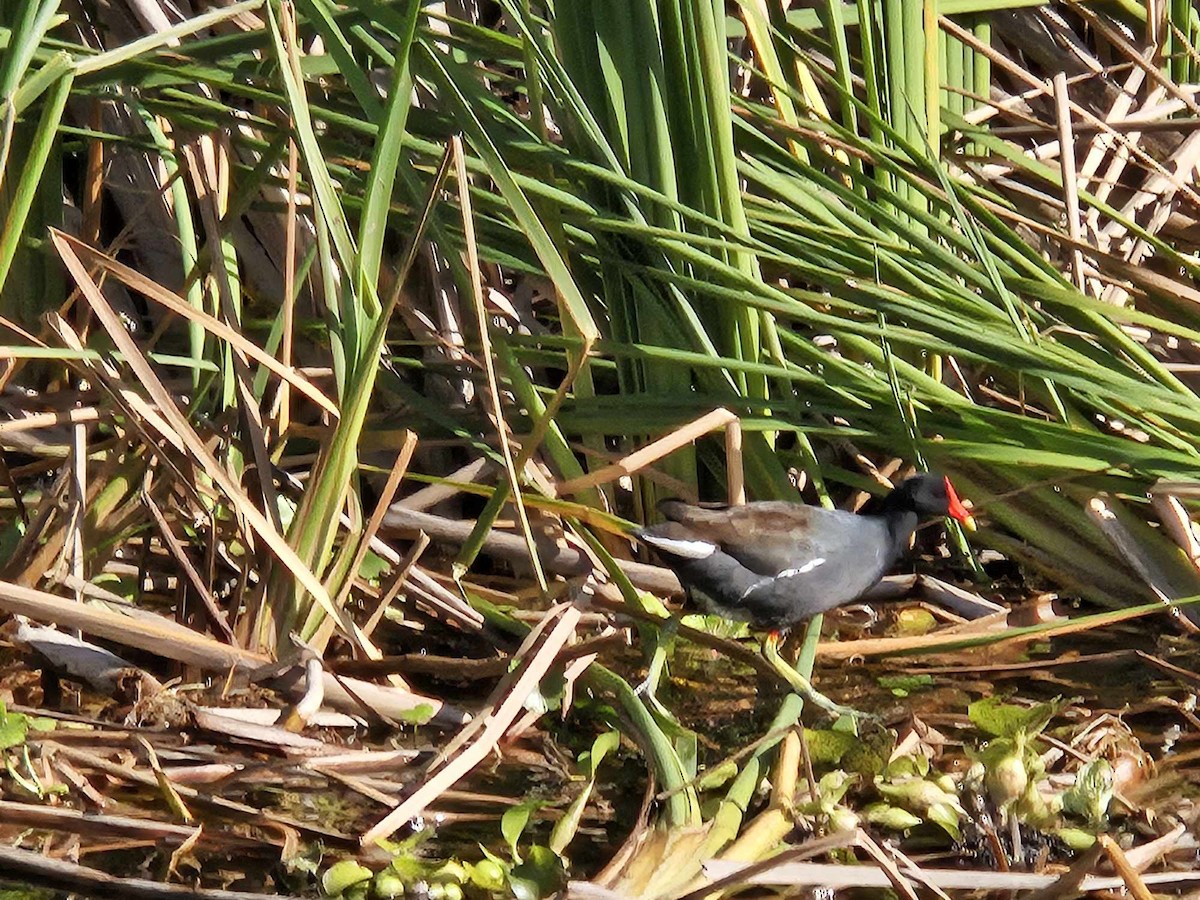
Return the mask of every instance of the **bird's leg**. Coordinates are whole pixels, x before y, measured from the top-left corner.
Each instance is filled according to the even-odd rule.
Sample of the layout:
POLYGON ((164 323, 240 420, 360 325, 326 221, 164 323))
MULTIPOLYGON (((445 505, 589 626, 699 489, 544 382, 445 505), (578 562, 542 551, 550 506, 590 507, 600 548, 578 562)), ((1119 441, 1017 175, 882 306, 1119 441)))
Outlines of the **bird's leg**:
POLYGON ((666 667, 667 651, 677 634, 679 622, 675 616, 669 616, 657 629, 652 629, 653 633, 647 677, 634 689, 637 694, 643 697, 657 710, 666 714, 666 711, 657 700, 656 691, 666 667))
POLYGON ((780 633, 772 630, 762 642, 762 655, 782 679, 802 698, 835 717, 846 716, 856 719, 872 719, 872 715, 836 703, 815 689, 807 677, 802 675, 782 657, 779 651, 780 633))

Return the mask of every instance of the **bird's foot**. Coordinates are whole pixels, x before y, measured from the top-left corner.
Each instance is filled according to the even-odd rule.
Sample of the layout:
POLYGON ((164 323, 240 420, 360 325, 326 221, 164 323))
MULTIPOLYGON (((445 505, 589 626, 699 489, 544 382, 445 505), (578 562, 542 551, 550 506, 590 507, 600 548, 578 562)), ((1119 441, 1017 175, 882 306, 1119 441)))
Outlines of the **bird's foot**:
POLYGON ((859 710, 853 707, 840 704, 832 700, 809 685, 809 692, 799 691, 805 701, 811 703, 834 718, 846 717, 857 722, 881 722, 881 717, 876 714, 859 710))
POLYGON ((678 632, 678 619, 672 616, 664 621, 658 629, 647 629, 647 634, 651 636, 648 670, 645 679, 634 688, 634 692, 651 706, 657 710, 665 713, 665 709, 657 699, 657 688, 666 672, 668 651, 678 632))
POLYGON ((763 654, 777 674, 806 702, 810 703, 835 718, 846 717, 858 721, 879 721, 879 716, 836 703, 813 687, 812 683, 779 655, 776 643, 768 640, 763 646, 763 654))

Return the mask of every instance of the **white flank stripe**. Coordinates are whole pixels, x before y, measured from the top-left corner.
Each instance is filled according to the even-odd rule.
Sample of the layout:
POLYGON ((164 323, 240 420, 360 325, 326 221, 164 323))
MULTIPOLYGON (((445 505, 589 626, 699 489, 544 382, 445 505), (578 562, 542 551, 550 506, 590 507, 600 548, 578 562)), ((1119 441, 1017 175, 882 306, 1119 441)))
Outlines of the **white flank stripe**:
POLYGON ((749 595, 759 588, 770 584, 775 580, 772 578, 763 578, 749 587, 739 596, 738 601, 739 602, 745 601, 749 595))
POLYGON ((826 558, 816 558, 806 563, 801 567, 784 570, 777 574, 776 578, 786 578, 809 573, 826 562, 826 558))
POLYGON ((719 549, 717 545, 710 542, 699 540, 687 540, 673 539, 651 534, 643 534, 642 540, 654 547, 669 554, 689 559, 703 559, 709 557, 719 549))

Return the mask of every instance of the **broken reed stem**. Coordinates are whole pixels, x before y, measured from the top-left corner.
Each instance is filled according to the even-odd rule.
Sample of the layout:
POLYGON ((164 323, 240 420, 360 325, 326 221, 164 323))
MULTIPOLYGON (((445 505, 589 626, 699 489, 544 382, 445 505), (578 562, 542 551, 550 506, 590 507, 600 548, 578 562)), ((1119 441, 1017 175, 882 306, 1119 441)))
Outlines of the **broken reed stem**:
MULTIPOLYGON (((631 475, 697 439, 720 428, 739 427, 740 423, 735 414, 723 408, 718 408, 612 464, 581 477, 560 483, 557 487, 558 496, 572 494, 613 481, 623 476, 631 475)), ((738 456, 740 469, 740 430, 738 436, 738 456)))
POLYGON ((740 505, 746 503, 745 478, 743 452, 743 433, 740 420, 736 417, 725 424, 727 480, 727 502, 732 505, 740 505))

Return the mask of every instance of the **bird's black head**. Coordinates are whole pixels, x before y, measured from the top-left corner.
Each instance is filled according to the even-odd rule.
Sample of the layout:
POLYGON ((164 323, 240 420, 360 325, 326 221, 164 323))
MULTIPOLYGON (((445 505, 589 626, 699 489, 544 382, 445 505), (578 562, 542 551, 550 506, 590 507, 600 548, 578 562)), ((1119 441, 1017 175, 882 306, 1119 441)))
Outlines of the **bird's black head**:
POLYGON ((953 518, 968 528, 973 528, 973 521, 969 510, 964 506, 946 477, 932 473, 923 473, 910 478, 898 485, 884 501, 884 509, 916 513, 922 519, 946 516, 953 518))

